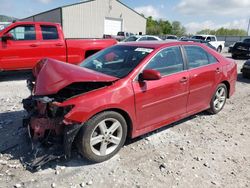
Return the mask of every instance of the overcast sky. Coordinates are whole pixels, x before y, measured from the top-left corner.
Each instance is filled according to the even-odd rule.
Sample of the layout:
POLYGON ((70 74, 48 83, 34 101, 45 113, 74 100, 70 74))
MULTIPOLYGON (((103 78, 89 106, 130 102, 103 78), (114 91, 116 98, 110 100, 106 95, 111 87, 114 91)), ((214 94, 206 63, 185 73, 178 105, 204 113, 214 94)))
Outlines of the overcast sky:
MULTIPOLYGON (((181 22, 186 28, 189 33, 193 33, 200 30, 208 28, 211 29, 216 29, 221 27, 232 28, 238 28, 246 30, 248 25, 248 21, 250 17, 250 0, 120 0, 125 4, 139 12, 147 16, 152 16, 156 19, 166 19, 172 21, 176 20, 181 22)), ((44 11, 61 6, 73 3, 79 2, 79 0, 9 0, 1 0, 0 10, 0 14, 22 18, 44 11)))

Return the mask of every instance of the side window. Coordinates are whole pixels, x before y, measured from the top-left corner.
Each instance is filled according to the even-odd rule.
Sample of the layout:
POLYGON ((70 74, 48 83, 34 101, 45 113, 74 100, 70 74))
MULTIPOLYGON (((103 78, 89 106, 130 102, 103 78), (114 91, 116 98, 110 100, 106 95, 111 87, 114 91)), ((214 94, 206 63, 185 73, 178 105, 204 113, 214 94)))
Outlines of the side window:
POLYGON ((212 55, 208 53, 207 53, 209 61, 209 64, 216 63, 219 61, 212 55))
POLYGON ((211 37, 207 37, 206 41, 211 41, 211 37))
POLYGON ((161 74, 163 76, 171 74, 185 70, 184 69, 184 65, 181 52, 179 47, 169 47, 159 52, 148 64, 145 69, 153 69, 159 71, 161 74))
POLYGON ((147 37, 142 37, 138 40, 141 41, 147 41, 147 37))
POLYGON ((203 49, 201 47, 195 46, 184 46, 184 48, 186 52, 189 68, 194 68, 199 67, 210 64, 218 62, 217 61, 217 59, 213 56, 208 53, 203 49))
POLYGON ((36 40, 36 36, 35 29, 34 25, 27 25, 25 26, 18 26, 10 30, 9 33, 11 33, 13 36, 14 40, 36 40))
POLYGON ((215 38, 216 37, 211 37, 211 41, 216 41, 215 38))
POLYGON ((42 34, 43 40, 54 40, 59 39, 57 28, 55 26, 51 26, 41 25, 42 34))
POLYGON ((154 40, 158 40, 156 38, 152 37, 147 37, 147 40, 153 41, 154 40))

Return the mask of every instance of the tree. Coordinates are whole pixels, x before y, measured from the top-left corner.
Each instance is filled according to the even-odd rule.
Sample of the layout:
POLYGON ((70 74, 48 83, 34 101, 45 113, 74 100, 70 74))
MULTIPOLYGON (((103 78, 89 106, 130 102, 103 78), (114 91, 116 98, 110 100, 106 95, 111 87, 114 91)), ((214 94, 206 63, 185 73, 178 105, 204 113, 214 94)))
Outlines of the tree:
POLYGON ((172 29, 172 26, 170 22, 166 20, 165 21, 161 19, 158 21, 158 23, 161 29, 161 33, 159 34, 167 34, 171 33, 172 29))
POLYGON ((180 36, 185 34, 185 29, 181 24, 180 22, 176 21, 175 21, 172 23, 171 23, 167 20, 160 19, 158 20, 154 20, 151 15, 147 19, 147 26, 146 33, 148 34, 157 35, 161 35, 172 34, 180 36))
POLYGON ((172 24, 172 30, 171 34, 179 36, 185 35, 186 31, 185 27, 183 27, 179 21, 173 21, 172 24))
POLYGON ((196 33, 199 34, 209 34, 214 35, 229 36, 247 36, 247 32, 245 30, 241 29, 231 29, 223 28, 223 27, 216 30, 205 29, 198 32, 196 33))

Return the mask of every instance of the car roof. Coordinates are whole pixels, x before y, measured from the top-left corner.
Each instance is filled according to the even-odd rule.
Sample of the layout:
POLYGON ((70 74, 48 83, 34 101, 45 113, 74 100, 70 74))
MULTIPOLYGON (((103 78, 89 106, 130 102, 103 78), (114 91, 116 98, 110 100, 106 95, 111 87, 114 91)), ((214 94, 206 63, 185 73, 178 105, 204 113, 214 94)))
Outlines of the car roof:
POLYGON ((181 41, 194 42, 204 43, 208 43, 208 42, 200 39, 186 38, 179 40, 181 41))
POLYGON ((133 35, 129 37, 152 37, 159 38, 159 37, 152 35, 133 35))
POLYGON ((54 25, 60 25, 60 23, 45 22, 42 22, 38 21, 40 22, 34 21, 18 21, 11 23, 16 25, 23 24, 28 24, 26 25, 35 24, 39 24, 54 25))
POLYGON ((200 35, 193 35, 196 36, 208 37, 212 37, 216 35, 210 35, 202 34, 200 35))
POLYGON ((184 41, 140 41, 138 42, 128 42, 120 43, 117 45, 131 46, 135 46, 145 48, 149 48, 158 49, 164 47, 172 46, 183 45, 195 45, 200 46, 201 43, 196 43, 194 42, 192 43, 184 41))

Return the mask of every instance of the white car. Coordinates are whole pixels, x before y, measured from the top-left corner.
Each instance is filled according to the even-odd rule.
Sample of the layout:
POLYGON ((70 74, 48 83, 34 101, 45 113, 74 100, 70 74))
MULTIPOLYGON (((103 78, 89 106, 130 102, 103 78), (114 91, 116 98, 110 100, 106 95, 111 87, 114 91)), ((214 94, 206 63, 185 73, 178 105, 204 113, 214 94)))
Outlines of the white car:
POLYGON ((134 35, 132 36, 131 36, 127 38, 124 40, 122 41, 125 42, 140 41, 162 41, 162 39, 156 36, 150 35, 134 35))
POLYGON ((192 37, 192 39, 196 39, 203 40, 208 42, 217 49, 218 52, 221 52, 225 46, 225 41, 218 41, 215 35, 196 35, 192 37))

